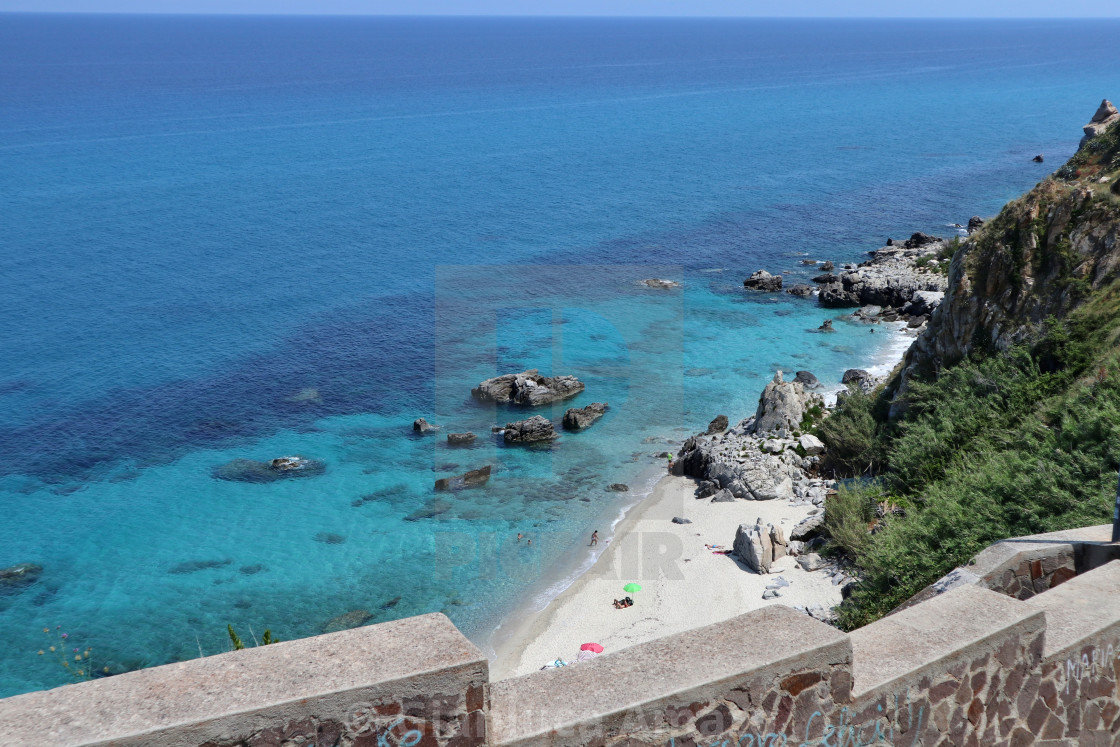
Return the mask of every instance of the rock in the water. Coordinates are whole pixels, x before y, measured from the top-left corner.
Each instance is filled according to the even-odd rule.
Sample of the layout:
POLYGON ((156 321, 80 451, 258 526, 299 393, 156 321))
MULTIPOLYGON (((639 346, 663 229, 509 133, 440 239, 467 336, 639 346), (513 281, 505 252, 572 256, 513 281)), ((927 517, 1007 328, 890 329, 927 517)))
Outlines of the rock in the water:
POLYGON ((728 416, 721 414, 716 416, 709 424, 705 434, 710 435, 726 432, 729 422, 728 416))
POLYGON ((819 380, 812 372, 803 370, 804 371, 797 371, 793 382, 800 384, 807 389, 812 389, 820 387, 821 385, 819 380))
POLYGON ((1031 160, 1034 162, 1039 163, 1043 163, 1044 161, 1044 157, 1042 154, 1038 154, 1031 160))
POLYGON ((461 445, 470 443, 476 440, 476 435, 470 431, 465 433, 449 433, 447 436, 447 441, 449 445, 461 445))
POLYGON ((805 284, 797 284, 786 290, 787 293, 794 296, 803 298, 812 296, 815 290, 812 286, 805 284))
POLYGON ((34 563, 22 563, 0 569, 0 595, 11 594, 21 590, 34 583, 39 579, 43 572, 42 566, 34 563))
POLYGON ((437 498, 426 503, 423 507, 412 512, 404 517, 404 520, 411 522, 434 518, 450 510, 454 506, 448 501, 437 498))
POLYGON ((984 220, 979 216, 972 216, 968 222, 967 229, 970 234, 982 227, 984 224, 984 220))
POLYGON ((614 483, 609 485, 608 489, 614 492, 624 492, 629 491, 629 486, 625 484, 619 483, 614 483))
POLYGON ((232 562, 231 558, 221 560, 211 560, 189 561, 183 562, 171 567, 167 572, 177 575, 184 575, 204 570, 214 569, 229 566, 232 562))
POLYGON ((489 480, 491 473, 491 465, 487 465, 481 468, 467 472, 462 475, 446 478, 442 478, 436 481, 434 486, 436 490, 454 490, 484 484, 489 480))
POLYGON ((566 375, 551 377, 541 376, 536 368, 515 374, 508 374, 483 381, 470 392, 474 399, 484 402, 496 402, 532 406, 541 405, 569 398, 584 390, 584 384, 575 377, 566 375))
POLYGON ((875 305, 865 305, 856 311, 854 315, 864 319, 872 319, 882 314, 883 310, 881 306, 875 305))
POLYGON ((413 424, 413 430, 423 434, 436 430, 440 427, 429 423, 423 418, 417 418, 413 424))
POLYGON ((259 483, 266 483, 289 478, 308 477, 324 474, 326 467, 325 463, 297 456, 275 458, 269 462, 261 462, 245 459, 235 459, 214 469, 213 476, 217 479, 232 481, 259 483))
POLYGON ((815 395, 807 394, 802 384, 795 381, 783 382, 782 372, 778 371, 772 381, 768 383, 760 397, 752 429, 756 434, 784 428, 790 431, 796 430, 803 419, 806 407, 813 401, 820 399, 815 395))
POLYGON ((563 428, 571 430, 578 430, 586 428, 602 417, 609 407, 608 403, 592 403, 583 408, 571 408, 566 411, 563 417, 562 424, 563 428))
POLYGON ((834 270, 835 266, 833 262, 829 260, 820 265, 819 269, 825 272, 830 272, 834 270))
POLYGON ((506 443, 531 443, 555 440, 558 436, 551 421, 539 415, 523 420, 507 424, 504 431, 504 439, 506 443))
POLYGON ((831 273, 825 273, 812 278, 812 281, 819 284, 825 284, 840 282, 840 277, 831 273))
POLYGON ((673 517, 672 523, 677 524, 688 524, 692 523, 691 520, 685 518, 679 517, 673 517))
POLYGON ((365 610, 355 610, 331 619, 324 624, 322 631, 325 634, 338 632, 358 627, 364 625, 373 619, 373 615, 365 610))
POLYGON ((737 499, 732 492, 726 488, 720 490, 712 497, 711 501, 712 503, 733 502, 737 499))
POLYGON ((799 444, 807 456, 819 455, 824 452, 825 448, 824 444, 815 436, 811 434, 803 434, 799 439, 799 444))
POLYGON ((782 290, 782 276, 775 276, 764 270, 759 270, 744 281, 744 287, 751 289, 770 292, 774 292, 782 290))
POLYGON ((314 536, 314 540, 325 544, 337 545, 346 543, 346 537, 337 533, 325 532, 319 532, 314 536))
POLYGON ((651 288, 660 289, 673 289, 681 287, 680 283, 674 281, 656 278, 649 278, 641 281, 641 283, 651 288))
POLYGON ((833 319, 827 319, 818 327, 818 331, 831 332, 835 331, 833 327, 833 319))

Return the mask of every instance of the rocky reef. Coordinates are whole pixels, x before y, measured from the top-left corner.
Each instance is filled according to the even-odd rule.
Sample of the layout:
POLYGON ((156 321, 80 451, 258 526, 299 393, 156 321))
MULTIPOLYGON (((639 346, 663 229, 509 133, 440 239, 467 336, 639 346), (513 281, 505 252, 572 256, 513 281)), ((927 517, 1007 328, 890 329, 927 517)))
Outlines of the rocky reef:
POLYGON ((286 456, 274 459, 268 462, 262 462, 246 459, 235 459, 214 469, 213 476, 217 479, 231 481, 257 483, 267 483, 285 479, 317 476, 325 472, 327 466, 323 462, 298 456, 286 456))
POLYGON ((783 280, 780 275, 773 275, 765 270, 758 270, 750 276, 744 282, 744 287, 749 289, 770 292, 776 292, 782 290, 783 280))
POLYGON ((575 377, 568 375, 549 377, 540 375, 536 368, 519 373, 502 375, 483 381, 471 391, 471 397, 481 402, 492 402, 528 406, 538 406, 570 398, 584 390, 584 384, 575 377))
POLYGON ((22 590, 38 581, 43 572, 42 566, 34 563, 22 563, 0 569, 0 596, 15 593, 22 590))
POLYGON ((487 465, 481 468, 469 471, 459 476, 437 479, 433 488, 440 491, 454 490, 482 485, 488 481, 491 475, 491 465, 487 465))

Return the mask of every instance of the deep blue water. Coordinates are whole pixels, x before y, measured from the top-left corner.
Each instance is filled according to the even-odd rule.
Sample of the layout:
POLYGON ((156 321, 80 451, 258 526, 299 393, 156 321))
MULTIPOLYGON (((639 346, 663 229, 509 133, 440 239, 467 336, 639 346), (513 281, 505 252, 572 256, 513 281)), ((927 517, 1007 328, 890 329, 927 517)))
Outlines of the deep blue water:
POLYGON ((875 361, 888 337, 845 322, 830 337, 811 332, 828 315, 806 300, 746 294, 741 279, 759 267, 806 276, 802 257, 851 261, 893 237, 993 213, 1068 157, 1101 97, 1120 95, 1120 22, 1032 22, 218 18, 0 15, 0 457, 1 566, 34 561, 46 569, 36 585, 0 597, 0 695, 63 684, 65 671, 38 651, 57 624, 113 671, 222 651, 227 623, 288 638, 316 634, 331 617, 362 608, 376 621, 441 609, 483 645, 504 614, 578 565, 577 548, 591 528, 603 528, 656 480, 656 454, 721 412, 743 418, 774 369, 809 369, 833 383, 845 368, 875 361), (602 422, 545 450, 504 449, 488 432, 513 414, 471 404, 467 390, 485 376, 527 367, 580 375, 589 387, 573 404, 607 400, 613 408, 602 422), (233 458, 267 459, 292 452, 322 459, 328 470, 320 477, 263 485, 215 481, 211 469, 233 458), (496 470, 488 486, 433 502, 434 478, 490 463, 496 470), (482 437, 466 450, 412 436, 408 425, 417 416, 482 437), (681 280, 684 292, 656 292, 635 285, 651 275, 681 280), (531 549, 512 540, 518 530, 538 538, 531 549), (604 490, 612 481, 631 484, 629 495, 604 490), (419 510, 442 510, 435 518, 404 519, 419 510))

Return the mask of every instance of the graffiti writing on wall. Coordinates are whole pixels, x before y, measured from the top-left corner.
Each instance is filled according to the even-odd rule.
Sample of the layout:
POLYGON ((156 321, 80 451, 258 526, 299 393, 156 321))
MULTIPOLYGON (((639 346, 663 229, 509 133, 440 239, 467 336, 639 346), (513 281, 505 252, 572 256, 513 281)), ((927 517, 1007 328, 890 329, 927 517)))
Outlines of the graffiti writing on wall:
POLYGON ((1113 670, 1112 666, 1120 654, 1114 644, 1110 643, 1104 648, 1094 647, 1082 653, 1080 657, 1073 656, 1066 659, 1064 673, 1066 681, 1065 692, 1068 693, 1072 683, 1087 678, 1093 678, 1098 676, 1111 674, 1113 670))

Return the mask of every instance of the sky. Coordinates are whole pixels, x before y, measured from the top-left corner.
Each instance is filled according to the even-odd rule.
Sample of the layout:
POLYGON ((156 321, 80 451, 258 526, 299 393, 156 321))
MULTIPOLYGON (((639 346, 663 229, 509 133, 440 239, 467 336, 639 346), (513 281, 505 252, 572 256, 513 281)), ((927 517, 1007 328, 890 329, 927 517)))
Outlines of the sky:
POLYGON ((924 17, 957 18, 995 17, 1010 18, 1077 17, 1120 18, 1120 0, 888 0, 0 0, 0 12, 233 13, 314 14, 469 15, 672 16, 885 17, 924 17))

